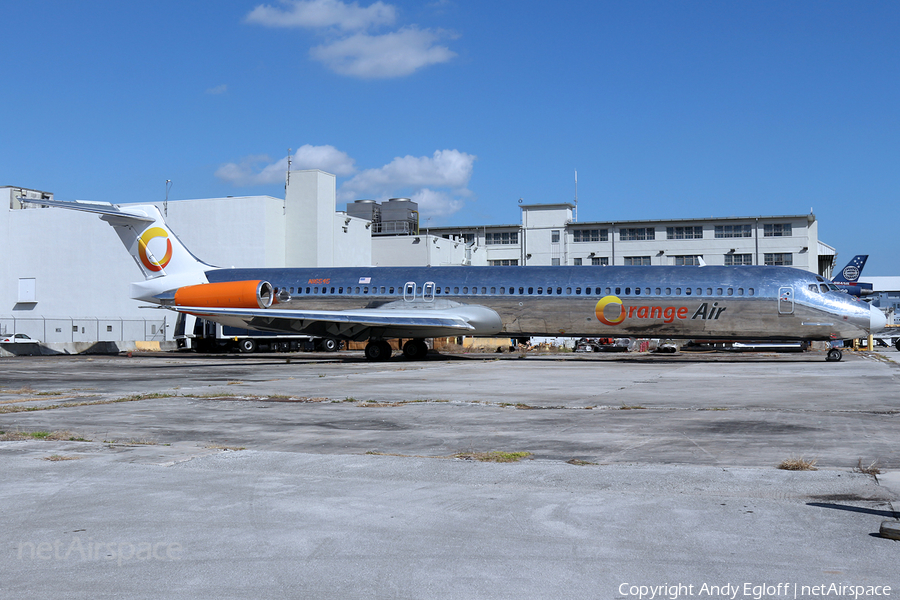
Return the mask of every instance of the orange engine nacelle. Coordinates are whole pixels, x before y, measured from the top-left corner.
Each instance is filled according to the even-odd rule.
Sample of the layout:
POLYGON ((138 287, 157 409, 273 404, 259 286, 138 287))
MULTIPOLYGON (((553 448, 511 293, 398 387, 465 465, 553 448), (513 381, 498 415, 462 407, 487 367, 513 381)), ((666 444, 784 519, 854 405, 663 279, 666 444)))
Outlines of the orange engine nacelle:
POLYGON ((274 294, 272 285, 265 281, 258 280, 254 281, 241 281, 201 284, 179 288, 175 294, 175 305, 179 306, 202 307, 250 308, 268 308, 272 305, 274 294))

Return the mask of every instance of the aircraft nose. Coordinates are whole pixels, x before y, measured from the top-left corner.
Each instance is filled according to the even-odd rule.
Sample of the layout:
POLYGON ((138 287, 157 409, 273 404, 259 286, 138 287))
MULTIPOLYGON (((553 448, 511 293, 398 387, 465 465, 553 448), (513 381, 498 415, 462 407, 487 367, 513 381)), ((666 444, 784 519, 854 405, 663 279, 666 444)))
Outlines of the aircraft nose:
POLYGON ((881 310, 876 307, 870 305, 870 333, 877 333, 886 327, 887 321, 885 314, 881 310))

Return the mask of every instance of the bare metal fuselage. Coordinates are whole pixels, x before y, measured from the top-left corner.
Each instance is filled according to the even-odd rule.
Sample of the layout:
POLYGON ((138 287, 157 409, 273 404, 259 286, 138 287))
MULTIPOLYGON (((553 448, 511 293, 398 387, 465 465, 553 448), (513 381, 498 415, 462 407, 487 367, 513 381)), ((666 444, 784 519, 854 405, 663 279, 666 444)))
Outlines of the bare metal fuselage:
POLYGON ((279 311, 323 311, 394 310, 436 315, 473 308, 471 335, 533 336, 546 335, 621 337, 826 340, 866 335, 872 324, 872 309, 865 303, 827 287, 825 280, 811 273, 785 267, 705 267, 495 267, 228 269, 207 271, 209 282, 261 278, 273 284, 282 300, 271 309, 271 319, 217 316, 213 319, 231 325, 274 331, 291 331, 349 339, 459 335, 460 331, 442 329, 406 331, 395 326, 322 329, 325 325, 310 318, 309 323, 281 321, 279 311), (499 318, 500 326, 488 316, 494 312, 499 318), (483 309, 484 319, 476 312, 483 309))

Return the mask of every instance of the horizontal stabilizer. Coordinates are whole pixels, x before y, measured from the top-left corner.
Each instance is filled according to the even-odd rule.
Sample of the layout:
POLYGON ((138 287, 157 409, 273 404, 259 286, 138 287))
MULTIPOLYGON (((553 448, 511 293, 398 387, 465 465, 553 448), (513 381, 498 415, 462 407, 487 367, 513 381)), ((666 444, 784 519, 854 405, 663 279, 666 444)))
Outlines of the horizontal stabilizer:
POLYGON ((130 211, 121 209, 119 205, 115 205, 110 203, 78 201, 55 201, 18 198, 21 203, 60 208, 93 213, 139 223, 153 223, 156 219, 148 215, 142 211, 130 211))

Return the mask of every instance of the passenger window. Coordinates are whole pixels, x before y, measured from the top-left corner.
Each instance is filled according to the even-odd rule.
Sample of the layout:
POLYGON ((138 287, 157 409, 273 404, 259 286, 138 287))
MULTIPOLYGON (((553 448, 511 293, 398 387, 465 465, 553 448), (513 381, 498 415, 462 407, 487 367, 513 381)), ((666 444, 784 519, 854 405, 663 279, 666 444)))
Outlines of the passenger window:
POLYGON ((542 287, 538 287, 538 294, 542 294, 543 293, 543 289, 542 287))
POLYGON ((482 287, 481 289, 481 293, 484 294, 488 293, 486 291, 486 287, 482 287))
POLYGON ((519 287, 519 294, 522 295, 524 294, 524 289, 523 287, 519 287))
POLYGON ((341 294, 343 294, 343 287, 339 287, 338 289, 338 293, 341 294))
POLYGON ((718 296, 722 296, 723 294, 723 288, 717 288, 717 294, 718 296))
POLYGON ((635 288, 635 295, 640 295, 641 293, 641 288, 635 288))
POLYGON ((464 294, 468 294, 468 287, 466 286, 464 287, 463 288, 463 292, 464 294))
POLYGON ((366 294, 370 293, 369 292, 369 288, 368 287, 364 287, 363 289, 363 293, 366 294))
POLYGON ((306 294, 310 294, 310 289, 311 288, 307 287, 305 292, 306 294))
POLYGON ((655 294, 658 296, 662 295, 661 294, 661 288, 656 288, 655 294))
POLYGON ((616 290, 615 291, 616 295, 621 295, 621 289, 622 288, 618 287, 614 289, 616 290))
POLYGON ((586 289, 585 287, 585 294, 587 295, 591 295, 591 287, 587 287, 586 289))
POLYGON ((685 294, 688 295, 692 295, 692 289, 690 288, 686 288, 685 290, 685 294))
POLYGON ((459 294, 459 287, 454 287, 454 292, 452 293, 456 294, 459 294))
POLYGON ((530 295, 534 293, 534 289, 533 287, 529 287, 528 290, 528 294, 530 295))
MULTIPOLYGON (((606 290, 606 295, 610 295, 611 293, 611 288, 607 287, 606 290)), ((600 292, 598 288, 598 296, 600 292)))
POLYGON ((748 291, 748 295, 750 296, 754 296, 755 292, 754 288, 749 288, 748 291))
POLYGON ((675 288, 675 295, 681 295, 681 288, 675 288))
POLYGON ((571 287, 567 287, 566 289, 566 293, 567 295, 571 295, 572 293, 572 289, 571 287))
POLYGON ((495 287, 491 287, 491 294, 495 294, 496 293, 496 289, 495 287))
POLYGON ((562 294, 562 288, 558 287, 557 290, 557 294, 560 295, 562 294))
POLYGON ((696 291, 696 295, 698 295, 698 296, 702 295, 702 290, 701 288, 697 288, 696 291))
POLYGON ((581 288, 580 287, 576 287, 575 289, 575 293, 576 295, 580 295, 582 292, 581 288))
POLYGON ((335 293, 335 289, 333 286, 330 291, 331 294, 334 294, 335 293))
POLYGON ((380 292, 381 294, 385 294, 386 292, 386 290, 385 286, 381 286, 380 288, 380 292))
POLYGON ((707 296, 712 296, 712 288, 707 288, 707 296))

